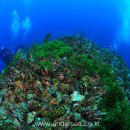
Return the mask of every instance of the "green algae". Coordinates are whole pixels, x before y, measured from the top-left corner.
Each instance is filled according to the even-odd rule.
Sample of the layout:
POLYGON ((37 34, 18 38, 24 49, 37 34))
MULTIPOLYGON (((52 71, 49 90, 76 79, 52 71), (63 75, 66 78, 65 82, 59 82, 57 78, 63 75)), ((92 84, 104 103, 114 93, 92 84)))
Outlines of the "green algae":
POLYGON ((22 50, 20 48, 17 53, 15 55, 13 60, 17 61, 21 56, 22 52, 22 50))
POLYGON ((68 53, 71 53, 71 47, 68 46, 63 43, 62 41, 54 40, 55 41, 46 42, 46 43, 41 45, 37 47, 36 47, 34 51, 31 51, 35 59, 36 58, 45 58, 54 57, 52 58, 56 59, 60 57, 62 57, 68 55, 68 53))
POLYGON ((39 59, 40 61, 39 60, 39 65, 42 67, 44 67, 51 70, 53 65, 52 64, 51 58, 56 59, 61 58, 59 57, 63 57, 67 55, 70 55, 71 51, 71 47, 68 46, 63 43, 62 41, 55 40, 53 41, 47 42, 39 46, 36 46, 36 45, 33 47, 32 48, 30 51, 32 55, 34 58, 35 59, 39 59), (47 58, 46 59, 46 60, 43 59, 47 58), (41 60, 42 59, 44 60, 41 60))

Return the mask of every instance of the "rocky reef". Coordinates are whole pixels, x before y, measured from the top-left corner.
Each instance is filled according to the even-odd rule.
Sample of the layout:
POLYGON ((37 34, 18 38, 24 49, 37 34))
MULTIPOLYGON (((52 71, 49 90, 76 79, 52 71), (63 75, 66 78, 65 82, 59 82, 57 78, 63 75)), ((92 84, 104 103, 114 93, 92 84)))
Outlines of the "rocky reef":
POLYGON ((67 129, 72 130, 111 130, 115 129, 122 130, 129 130, 130 126, 130 73, 121 57, 114 52, 99 47, 91 41, 79 35, 72 36, 65 36, 60 39, 50 41, 46 40, 44 44, 36 44, 33 46, 24 54, 20 49, 14 57, 12 61, 0 76, 0 130, 14 130, 16 129, 21 130, 63 130, 67 129))

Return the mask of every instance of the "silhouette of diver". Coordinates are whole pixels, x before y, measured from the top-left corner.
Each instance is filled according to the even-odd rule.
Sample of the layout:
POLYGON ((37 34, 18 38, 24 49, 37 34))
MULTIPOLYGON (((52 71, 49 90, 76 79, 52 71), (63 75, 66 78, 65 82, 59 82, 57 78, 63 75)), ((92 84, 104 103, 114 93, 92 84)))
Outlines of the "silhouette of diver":
POLYGON ((9 49, 5 47, 2 47, 0 51, 0 57, 5 64, 8 65, 11 61, 13 59, 13 55, 9 49))

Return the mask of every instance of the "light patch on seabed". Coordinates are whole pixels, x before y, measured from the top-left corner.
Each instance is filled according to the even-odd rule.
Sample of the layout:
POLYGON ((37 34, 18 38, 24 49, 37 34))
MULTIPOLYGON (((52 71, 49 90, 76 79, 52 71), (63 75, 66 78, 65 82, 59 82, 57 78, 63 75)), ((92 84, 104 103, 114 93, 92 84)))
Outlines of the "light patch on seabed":
POLYGON ((112 48, 116 50, 116 49, 120 48, 121 45, 126 46, 130 45, 130 1, 128 0, 124 0, 125 4, 124 2, 124 8, 122 10, 121 15, 121 19, 122 23, 118 30, 117 34, 116 35, 115 42, 113 46, 114 47, 112 48), (116 45, 116 48, 114 48, 115 47, 116 45))

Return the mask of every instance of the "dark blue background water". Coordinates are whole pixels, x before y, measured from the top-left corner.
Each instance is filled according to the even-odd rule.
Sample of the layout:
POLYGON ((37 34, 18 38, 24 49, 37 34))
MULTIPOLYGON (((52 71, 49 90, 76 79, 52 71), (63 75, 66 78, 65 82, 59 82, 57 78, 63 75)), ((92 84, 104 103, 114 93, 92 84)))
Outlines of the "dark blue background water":
MULTIPOLYGON (((130 65, 129 59, 130 55, 129 50, 130 52, 130 31, 129 33, 130 27, 130 5, 129 0, 0 0, 0 47, 4 46, 9 47, 12 51, 15 46, 23 43, 28 44, 37 41, 37 42, 42 41, 46 34, 51 33, 53 38, 68 34, 82 33, 88 38, 99 44, 101 47, 105 47, 113 49, 123 56, 128 65, 130 65)), ((0 68, 4 67, 1 61, 0 68)))

